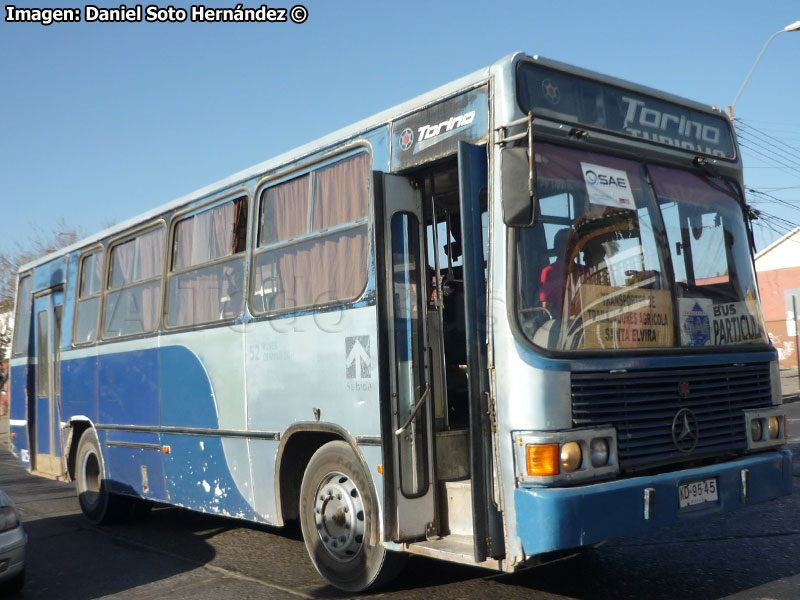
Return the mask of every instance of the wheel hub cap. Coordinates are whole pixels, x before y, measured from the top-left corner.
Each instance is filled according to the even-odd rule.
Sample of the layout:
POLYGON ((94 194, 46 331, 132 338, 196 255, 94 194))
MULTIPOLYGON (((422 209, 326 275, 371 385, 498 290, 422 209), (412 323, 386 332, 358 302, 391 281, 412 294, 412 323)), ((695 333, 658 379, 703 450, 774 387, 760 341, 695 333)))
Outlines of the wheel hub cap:
POLYGON ((332 556, 341 561, 348 561, 355 557, 363 546, 365 527, 363 499, 360 492, 353 481, 342 473, 333 473, 324 478, 316 493, 314 505, 314 520, 318 535, 325 548, 332 556))

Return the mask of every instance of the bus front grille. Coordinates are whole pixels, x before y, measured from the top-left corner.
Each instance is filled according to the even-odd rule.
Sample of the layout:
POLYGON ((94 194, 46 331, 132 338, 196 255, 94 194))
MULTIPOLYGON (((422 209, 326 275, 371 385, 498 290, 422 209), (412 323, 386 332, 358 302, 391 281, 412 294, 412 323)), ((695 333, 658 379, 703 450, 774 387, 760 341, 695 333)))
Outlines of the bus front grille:
MULTIPOLYGON (((743 450, 746 446, 745 420, 741 411, 771 406, 770 373, 769 362, 730 366, 706 366, 697 368, 609 371, 571 374, 573 423, 575 427, 614 425, 617 430, 620 470, 642 468, 743 450), (685 441, 681 451, 673 439, 673 426, 679 411, 685 407, 696 420, 699 436, 693 449, 688 454, 685 441)), ((682 429, 683 414, 675 429, 682 429)))

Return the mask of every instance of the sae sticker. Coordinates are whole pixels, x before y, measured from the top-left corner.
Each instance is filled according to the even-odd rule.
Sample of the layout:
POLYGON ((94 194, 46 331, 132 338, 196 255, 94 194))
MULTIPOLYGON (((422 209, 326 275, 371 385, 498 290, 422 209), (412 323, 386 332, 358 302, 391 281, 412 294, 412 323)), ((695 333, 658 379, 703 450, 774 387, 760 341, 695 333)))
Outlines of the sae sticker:
POLYGON ((581 162, 581 166, 590 203, 606 206, 635 210, 635 203, 626 172, 594 164, 581 162))

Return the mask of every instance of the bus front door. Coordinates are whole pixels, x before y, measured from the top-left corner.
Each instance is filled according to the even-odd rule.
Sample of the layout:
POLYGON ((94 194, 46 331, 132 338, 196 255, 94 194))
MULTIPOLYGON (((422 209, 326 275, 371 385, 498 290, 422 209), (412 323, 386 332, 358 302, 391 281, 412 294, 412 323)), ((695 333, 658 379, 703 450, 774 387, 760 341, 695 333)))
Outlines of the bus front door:
POLYGON ((469 388, 469 442, 475 562, 482 562, 488 557, 502 556, 504 549, 502 522, 497 502, 493 495, 492 450, 492 429, 489 417, 491 401, 487 367, 486 292, 486 259, 483 249, 489 247, 484 238, 482 215, 488 208, 487 156, 485 147, 472 145, 461 141, 458 146, 459 197, 461 213, 461 238, 463 250, 463 266, 467 369, 469 388))
POLYGON ((35 405, 29 408, 29 414, 34 411, 34 419, 29 419, 30 426, 34 431, 29 432, 31 441, 31 469, 37 473, 58 476, 63 475, 60 415, 60 343, 63 306, 63 290, 55 289, 34 298, 34 315, 36 367, 35 386, 35 405))
POLYGON ((391 443, 383 447, 392 455, 392 473, 393 489, 387 490, 397 509, 392 516, 387 515, 387 536, 395 541, 409 541, 438 534, 435 509, 436 480, 433 472, 432 410, 425 311, 427 298, 427 268, 424 259, 424 226, 421 195, 406 178, 383 174, 381 180, 384 199, 383 240, 383 270, 386 283, 384 320, 387 326, 388 373, 390 406, 391 443))

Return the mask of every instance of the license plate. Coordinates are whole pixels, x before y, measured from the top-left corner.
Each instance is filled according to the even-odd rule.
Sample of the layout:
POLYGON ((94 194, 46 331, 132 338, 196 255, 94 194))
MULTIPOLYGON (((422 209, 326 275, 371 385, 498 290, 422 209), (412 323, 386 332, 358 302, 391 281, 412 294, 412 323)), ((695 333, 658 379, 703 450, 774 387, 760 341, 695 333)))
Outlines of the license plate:
POLYGON ((713 502, 718 500, 717 480, 714 478, 686 483, 679 486, 679 507, 683 508, 708 502, 713 502))

